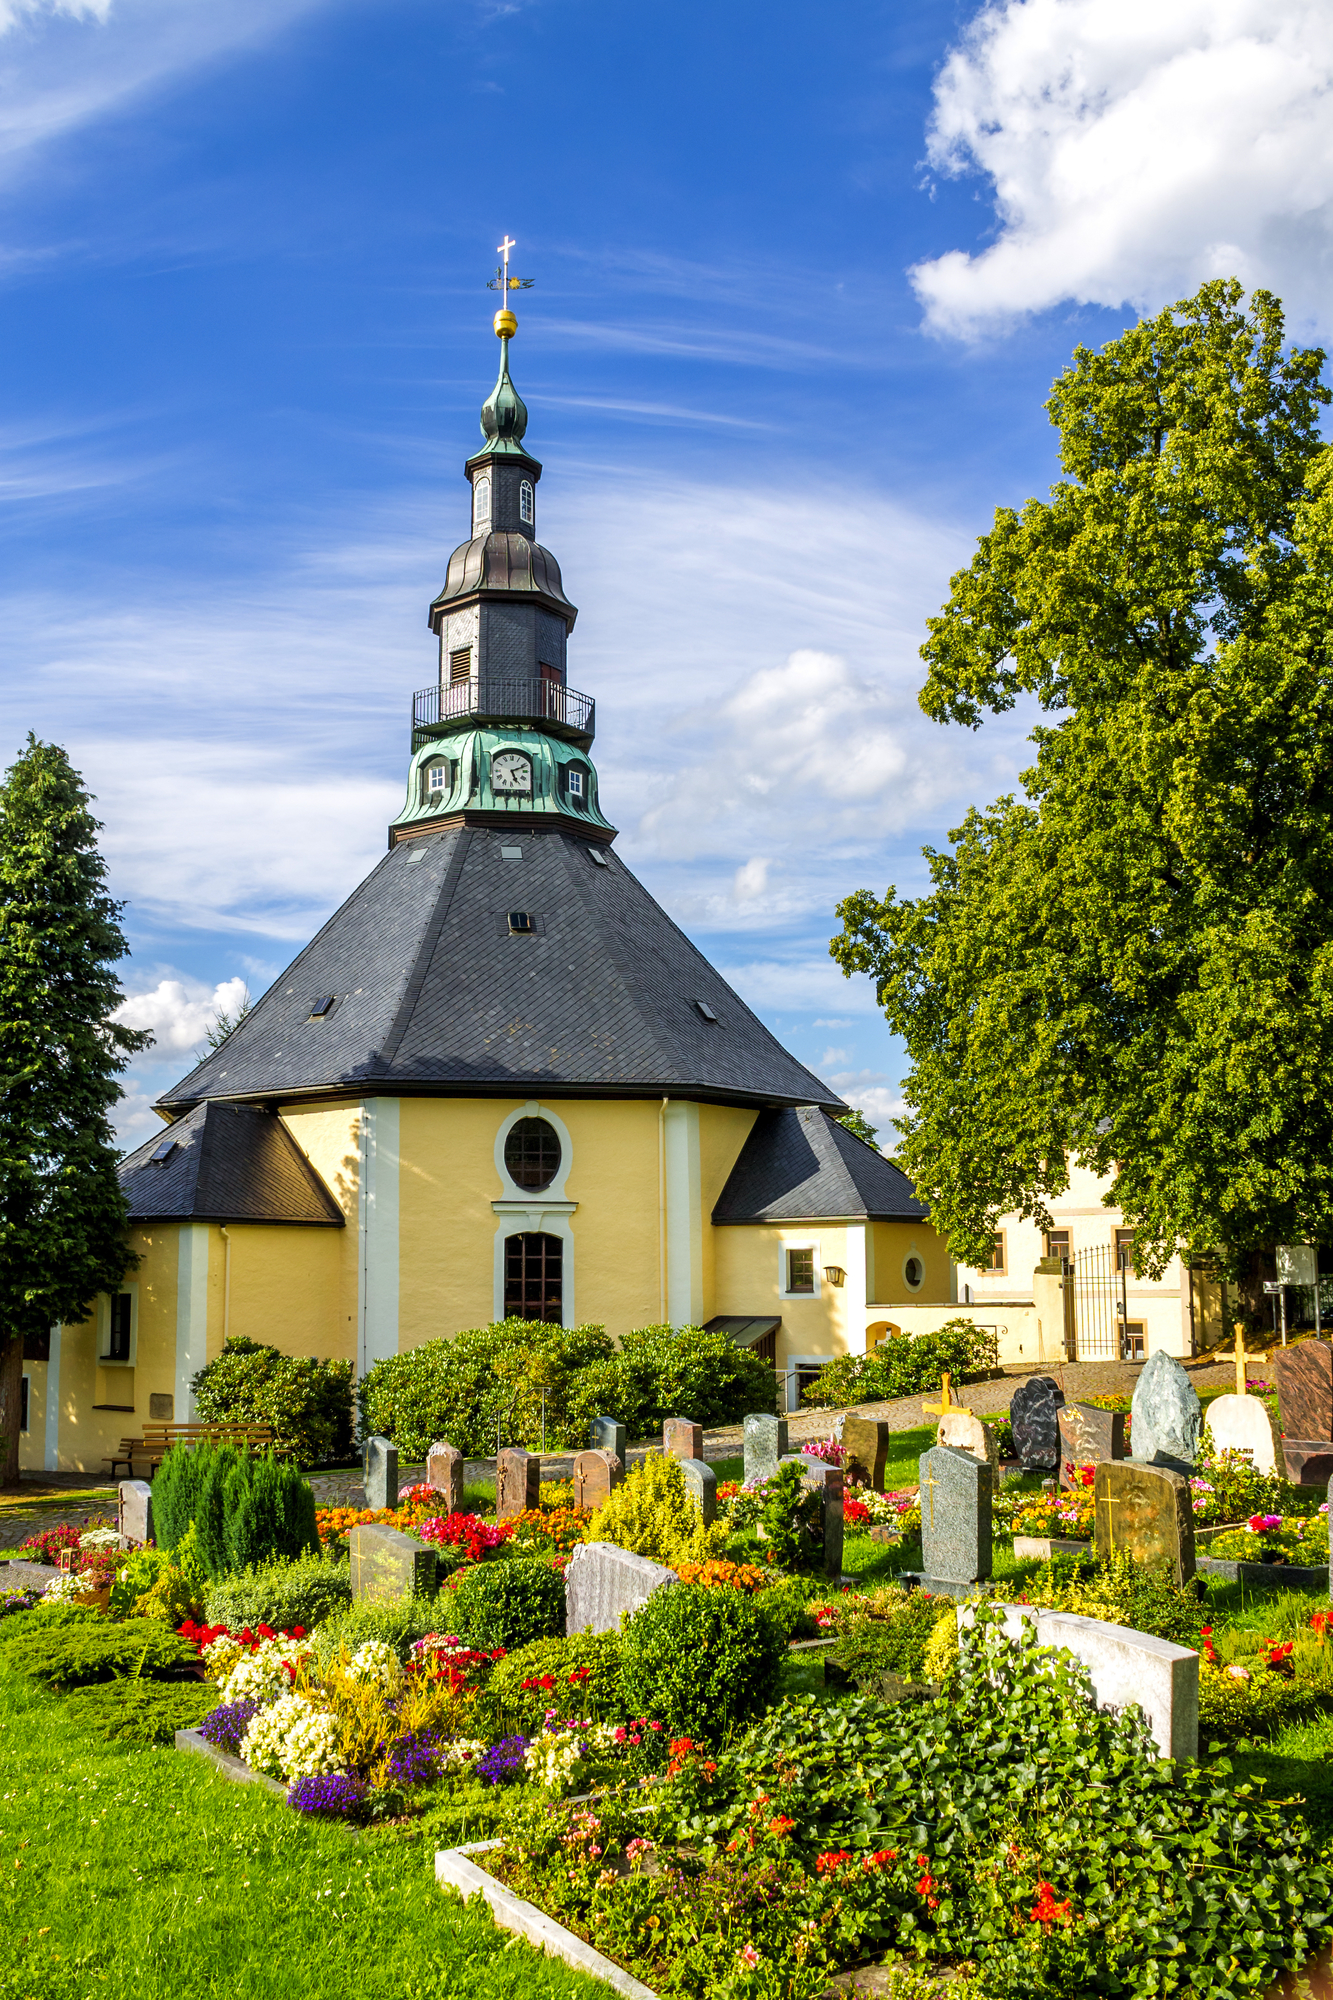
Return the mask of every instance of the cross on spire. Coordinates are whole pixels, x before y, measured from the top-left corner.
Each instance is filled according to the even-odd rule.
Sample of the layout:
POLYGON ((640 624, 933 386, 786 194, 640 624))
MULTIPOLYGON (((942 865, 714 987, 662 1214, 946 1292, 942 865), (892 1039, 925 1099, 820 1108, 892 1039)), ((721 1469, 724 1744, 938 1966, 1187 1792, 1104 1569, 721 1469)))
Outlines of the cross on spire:
POLYGON ((502 243, 497 249, 502 258, 502 264, 497 267, 495 276, 488 281, 488 289, 499 289, 507 302, 507 295, 511 290, 532 288, 533 280, 509 276, 509 255, 511 250, 516 247, 516 240, 511 238, 507 234, 502 243))

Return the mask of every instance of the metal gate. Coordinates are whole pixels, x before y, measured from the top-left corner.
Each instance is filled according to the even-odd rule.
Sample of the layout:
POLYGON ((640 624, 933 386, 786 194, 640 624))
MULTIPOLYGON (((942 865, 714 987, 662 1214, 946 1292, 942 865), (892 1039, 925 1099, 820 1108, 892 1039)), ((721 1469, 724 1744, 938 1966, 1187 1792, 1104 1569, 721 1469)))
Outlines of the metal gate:
POLYGON ((1104 1243, 1078 1251, 1065 1264, 1066 1284, 1072 1291, 1073 1351, 1068 1358, 1079 1361, 1123 1359, 1123 1329, 1126 1317, 1126 1290, 1127 1268, 1123 1255, 1104 1243))

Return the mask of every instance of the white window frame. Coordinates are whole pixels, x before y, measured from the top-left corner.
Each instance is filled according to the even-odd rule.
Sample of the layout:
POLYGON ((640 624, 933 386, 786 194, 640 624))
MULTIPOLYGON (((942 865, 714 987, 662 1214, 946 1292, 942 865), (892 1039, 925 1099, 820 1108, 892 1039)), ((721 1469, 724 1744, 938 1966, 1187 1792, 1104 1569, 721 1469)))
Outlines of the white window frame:
POLYGON ((473 522, 474 534, 489 526, 492 518, 492 485, 489 475, 481 475, 475 480, 473 488, 473 522), (484 508, 482 504, 484 495, 484 508))
POLYGON ((784 1238, 781 1242, 779 1253, 779 1298, 785 1300, 816 1300, 822 1297, 822 1267, 819 1241, 802 1238, 793 1240, 784 1238), (812 1291, 793 1291, 788 1288, 789 1263, 788 1256, 791 1251, 810 1251, 813 1255, 813 1270, 814 1282, 812 1291))
POLYGON ((925 1257, 920 1251, 914 1248, 909 1248, 902 1258, 902 1281, 907 1292, 913 1296, 919 1295, 926 1287, 927 1269, 925 1257), (922 1275, 919 1284, 913 1285, 907 1277, 907 1264, 914 1259, 920 1264, 922 1275))
POLYGON ((512 1234, 543 1233, 558 1236, 562 1242, 562 1323, 567 1327, 579 1324, 575 1315, 575 1240, 570 1221, 579 1204, 566 1196, 566 1181, 573 1162, 573 1148, 568 1126, 549 1106, 532 1099, 508 1113, 497 1128, 494 1151, 495 1168, 503 1193, 491 1203, 498 1225, 494 1239, 493 1288, 493 1310, 496 1321, 504 1319, 505 1239, 512 1234), (548 1188, 538 1191, 521 1189, 513 1180, 504 1161, 505 1144, 510 1131, 520 1118, 541 1117, 554 1127, 561 1146, 561 1164, 548 1188))
POLYGON ((520 520, 522 524, 530 526, 534 525, 535 509, 534 489, 531 480, 523 479, 520 484, 519 495, 519 504, 520 520))
POLYGON ((110 1357, 110 1294, 99 1294, 97 1306, 96 1366, 108 1368, 134 1368, 137 1362, 137 1343, 139 1320, 139 1299, 137 1282, 130 1282, 116 1286, 117 1293, 126 1292, 130 1298, 130 1338, 128 1358, 123 1359, 110 1357))
MULTIPOLYGON (((797 1370, 802 1369, 825 1369, 835 1357, 829 1354, 817 1355, 789 1354, 781 1364, 780 1371, 783 1383, 783 1394, 789 1416, 803 1408, 795 1394, 797 1370)), ((797 1294, 798 1297, 808 1297, 808 1294, 797 1294)), ((798 1245, 793 1247, 801 1248, 807 1246, 798 1245)))

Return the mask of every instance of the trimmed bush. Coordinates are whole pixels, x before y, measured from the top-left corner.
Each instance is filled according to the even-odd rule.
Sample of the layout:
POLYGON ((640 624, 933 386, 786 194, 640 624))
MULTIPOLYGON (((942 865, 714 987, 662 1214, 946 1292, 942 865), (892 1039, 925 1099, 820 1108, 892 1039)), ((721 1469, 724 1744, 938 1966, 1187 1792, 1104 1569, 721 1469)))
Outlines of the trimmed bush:
POLYGON ((955 1318, 931 1333, 885 1338, 871 1355, 837 1356, 805 1390, 801 1400, 806 1406, 843 1407, 865 1402, 889 1400, 937 1388, 946 1370, 955 1383, 983 1378, 997 1367, 997 1339, 994 1329, 983 1328, 966 1319, 955 1318))
POLYGON ((211 1454, 203 1448, 192 1450, 177 1447, 168 1452, 152 1479, 152 1496, 155 1537, 158 1547, 172 1553, 194 1520, 204 1476, 209 1466, 211 1454))
POLYGON ((630 1439, 658 1436, 667 1417, 684 1412, 707 1428, 740 1421, 746 1413, 776 1410, 777 1380, 773 1367, 749 1350, 736 1347, 727 1334, 693 1326, 654 1325, 626 1333, 618 1353, 587 1368, 574 1385, 569 1404, 572 1427, 571 1443, 586 1444, 589 1420, 601 1413, 613 1414, 626 1424, 630 1439))
POLYGON ((66 1696, 71 1717, 86 1734, 106 1740, 171 1747, 176 1730, 196 1728, 217 1704, 217 1687, 193 1681, 175 1684, 139 1679, 89 1684, 68 1689, 66 1696))
POLYGON ((377 1433, 392 1438, 405 1460, 422 1460, 434 1439, 445 1437, 468 1456, 491 1455, 496 1450, 497 1420, 502 1423, 504 1444, 540 1444, 543 1389, 545 1393, 547 1444, 586 1444, 586 1432, 576 1437, 567 1407, 572 1386, 583 1370, 614 1353, 612 1343, 601 1326, 562 1327, 513 1318, 422 1345, 375 1363, 361 1382, 359 1396, 363 1434, 377 1433))
POLYGON ((286 1355, 274 1346, 234 1336, 225 1343, 221 1354, 194 1377, 192 1384, 199 1420, 270 1425, 278 1448, 294 1452, 302 1464, 349 1460, 352 1452, 352 1362, 286 1355))
POLYGON ((11 1670, 60 1688, 123 1678, 156 1678, 175 1675, 198 1660, 196 1649, 187 1640, 150 1620, 132 1620, 116 1625, 98 1617, 95 1622, 51 1627, 50 1621, 34 1611, 0 1630, 0 1660, 11 1670))
POLYGON ((501 1647, 509 1652, 534 1640, 563 1635, 565 1607, 563 1574, 538 1559, 502 1559, 473 1566, 462 1572, 453 1595, 453 1612, 459 1634, 475 1647, 488 1650, 501 1647))
POLYGON ((495 1706, 498 1732, 514 1727, 529 1735, 539 1730, 548 1709, 560 1717, 623 1721, 626 1715, 618 1635, 582 1633, 563 1638, 537 1639, 510 1652, 495 1667, 487 1684, 486 1695, 495 1706), (552 1682, 552 1686, 523 1689, 523 1681, 552 1682))
POLYGON ((781 1627, 760 1596, 677 1583, 655 1592, 625 1624, 620 1636, 622 1673, 626 1701, 632 1712, 660 1721, 671 1734, 717 1744, 731 1728, 761 1715, 774 1699, 787 1645, 781 1627))
POLYGON ((213 1586, 208 1595, 208 1618, 235 1631, 265 1623, 279 1631, 299 1625, 309 1631, 346 1610, 351 1603, 350 1564, 333 1562, 322 1556, 306 1554, 293 1559, 278 1559, 231 1573, 213 1586))
POLYGON ((697 1502, 688 1490, 678 1458, 655 1451, 639 1462, 598 1511, 586 1537, 589 1541, 610 1543, 668 1566, 685 1560, 704 1561, 724 1548, 728 1530, 722 1521, 705 1530, 697 1502))
POLYGON ((295 1465, 278 1460, 271 1451, 258 1455, 231 1445, 205 1443, 188 1452, 177 1445, 166 1457, 152 1484, 159 1545, 176 1552, 193 1521, 198 1557, 209 1579, 217 1580, 235 1570, 280 1558, 293 1558, 319 1549, 313 1489, 295 1465), (161 1520, 156 1512, 160 1489, 165 1503, 161 1520))
POLYGON ((351 1653, 368 1640, 380 1640, 393 1646, 404 1662, 414 1641, 433 1632, 454 1633, 452 1604, 419 1598, 385 1603, 355 1603, 335 1613, 317 1626, 313 1634, 317 1658, 325 1666, 344 1648, 351 1653))

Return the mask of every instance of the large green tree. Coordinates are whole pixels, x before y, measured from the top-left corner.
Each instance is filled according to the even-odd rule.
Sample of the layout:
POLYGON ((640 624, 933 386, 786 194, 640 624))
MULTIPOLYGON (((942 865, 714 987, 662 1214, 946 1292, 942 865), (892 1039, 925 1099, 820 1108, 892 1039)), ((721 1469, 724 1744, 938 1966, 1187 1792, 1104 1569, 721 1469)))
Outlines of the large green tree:
POLYGON ((936 720, 970 726, 1028 696, 1047 712, 1021 796, 969 811, 946 852, 926 850, 931 890, 917 899, 857 892, 838 907, 844 928, 830 948, 846 972, 871 973, 889 1023, 905 1039, 911 1062, 900 1158, 962 1259, 984 1261, 999 1214, 1014 1210, 1045 1223, 1075 1157, 1112 1178, 1111 1197, 1135 1229, 1138 1268, 1156 1272, 1176 1247, 1252 1281, 1260 1251, 1278 1241, 1333 1240, 1333 455, 1319 437, 1322 351, 1286 347, 1280 302, 1220 280, 1104 347, 1077 350, 1046 406, 1059 435, 1063 480, 1018 512, 1002 507, 929 632, 921 706, 936 720))
POLYGON ((84 1320, 99 1292, 115 1287, 128 1267, 126 1215, 109 1118, 129 1054, 149 1044, 152 1036, 120 1026, 109 1018, 124 996, 114 967, 127 951, 116 904, 108 895, 88 795, 62 749, 31 737, 0 791, 0 1484, 17 1482, 23 1343, 41 1344, 54 1324, 84 1320))

